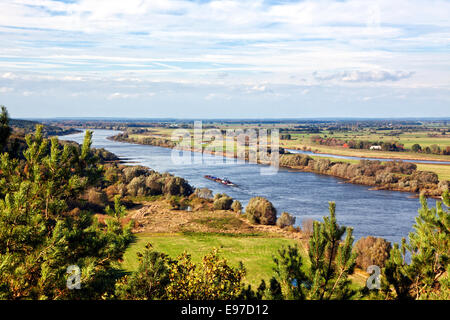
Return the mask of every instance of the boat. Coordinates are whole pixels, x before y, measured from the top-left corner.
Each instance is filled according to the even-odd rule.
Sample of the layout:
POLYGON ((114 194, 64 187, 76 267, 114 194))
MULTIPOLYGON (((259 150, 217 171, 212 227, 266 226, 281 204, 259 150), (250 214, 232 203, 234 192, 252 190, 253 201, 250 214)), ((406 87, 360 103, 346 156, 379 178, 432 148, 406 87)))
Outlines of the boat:
POLYGON ((223 184, 229 186, 237 186, 229 180, 230 179, 224 178, 219 178, 214 176, 208 175, 203 176, 207 179, 223 184))

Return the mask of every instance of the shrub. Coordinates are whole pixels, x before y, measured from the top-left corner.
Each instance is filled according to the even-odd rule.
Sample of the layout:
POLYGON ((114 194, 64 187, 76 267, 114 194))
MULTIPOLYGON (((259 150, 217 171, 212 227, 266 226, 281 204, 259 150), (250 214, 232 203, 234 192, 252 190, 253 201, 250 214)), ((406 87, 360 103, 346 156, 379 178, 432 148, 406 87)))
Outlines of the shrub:
POLYGON ((172 209, 177 210, 179 210, 181 206, 180 201, 180 199, 176 196, 170 196, 169 201, 169 203, 172 209))
POLYGON ((262 197, 254 197, 250 199, 250 200, 246 208, 246 213, 247 217, 250 221, 258 224, 269 225, 274 225, 276 221, 276 210, 273 206, 271 202, 266 199, 262 197))
POLYGON ((116 195, 114 198, 114 208, 112 208, 108 205, 105 209, 105 213, 108 215, 113 216, 119 218, 125 217, 127 213, 126 208, 125 206, 121 205, 120 198, 120 197, 116 195))
POLYGON ((121 197, 124 197, 126 195, 127 191, 127 186, 123 183, 119 183, 117 186, 118 195, 121 197))
POLYGON ((213 207, 216 210, 230 210, 233 202, 233 199, 227 195, 225 194, 216 194, 214 198, 213 207))
POLYGON ((382 238, 377 238, 372 236, 368 236, 367 238, 362 238, 356 242, 354 250, 357 255, 356 261, 356 265, 366 271, 369 265, 376 265, 381 268, 385 266, 385 262, 389 257, 389 253, 391 249, 391 243, 386 240, 382 238))
POLYGON ((241 263, 237 268, 230 266, 226 260, 219 257, 216 250, 203 257, 200 263, 196 264, 193 262, 190 255, 186 253, 182 254, 175 260, 170 262, 169 267, 169 277, 171 280, 166 289, 167 299, 172 300, 234 300, 238 298, 243 288, 242 281, 245 275, 245 269, 241 263))
POLYGON ((106 205, 108 201, 106 194, 101 190, 100 189, 92 188, 91 188, 87 190, 87 192, 86 197, 88 202, 102 207, 106 205))
POLYGON ((116 166, 115 166, 109 165, 111 166, 107 166, 105 170, 104 177, 105 180, 110 183, 114 183, 118 181, 121 175, 121 170, 116 166))
POLYGON ((163 186, 163 193, 166 194, 173 195, 188 196, 193 193, 193 188, 189 185, 185 179, 178 177, 170 176, 166 176, 163 180, 164 185, 163 186))
POLYGON ((129 195, 132 196, 141 196, 146 194, 145 176, 139 176, 138 177, 134 177, 131 181, 127 186, 127 190, 129 195))
POLYGON ((283 166, 307 166, 309 162, 313 160, 312 158, 306 155, 300 154, 285 154, 280 157, 280 165, 283 166))
POLYGON ((231 206, 231 208, 234 212, 239 213, 243 212, 242 211, 242 205, 239 200, 234 200, 231 206))
POLYGON ((287 212, 283 212, 279 218, 277 219, 276 224, 278 227, 283 228, 294 225, 295 223, 296 218, 288 213, 287 212))
POLYGON ((210 200, 208 200, 194 196, 190 196, 192 197, 189 197, 190 201, 190 205, 193 211, 197 211, 201 210, 206 209, 210 210, 211 206, 210 205, 210 200))
POLYGON ((148 300, 160 299, 165 298, 166 293, 166 289, 170 282, 169 273, 169 258, 164 254, 153 250, 150 244, 147 244, 143 253, 138 253, 139 265, 137 271, 126 276, 116 283, 115 296, 120 299, 141 300, 141 299, 148 300))
POLYGON ((197 188, 194 193, 198 198, 209 199, 213 199, 212 191, 210 189, 206 188, 197 188))
POLYGON ((411 148, 413 152, 420 152, 422 149, 420 145, 418 144, 413 144, 411 148))
POLYGON ((149 175, 151 176, 146 177, 145 184, 148 189, 148 193, 151 195, 158 195, 162 194, 163 185, 162 184, 159 180, 160 177, 156 174, 149 175))
POLYGON ((128 183, 132 181, 132 179, 137 177, 147 175, 148 173, 148 169, 144 167, 140 166, 128 166, 130 167, 125 167, 123 170, 124 178, 125 176, 125 182, 128 183))
POLYGON ((112 200, 114 197, 114 196, 119 194, 119 192, 117 186, 118 185, 109 185, 105 190, 105 192, 108 198, 108 200, 112 200))
POLYGON ((308 219, 304 219, 302 222, 302 230, 306 237, 311 237, 313 233, 313 228, 314 220, 309 218, 308 219))

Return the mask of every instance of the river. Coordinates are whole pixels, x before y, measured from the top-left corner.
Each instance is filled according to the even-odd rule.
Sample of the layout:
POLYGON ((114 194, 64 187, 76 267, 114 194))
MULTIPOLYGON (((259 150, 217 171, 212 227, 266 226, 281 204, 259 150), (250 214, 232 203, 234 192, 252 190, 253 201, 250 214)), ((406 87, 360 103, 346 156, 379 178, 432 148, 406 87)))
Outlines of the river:
MULTIPOLYGON (((195 187, 207 187, 215 193, 225 193, 238 200, 245 206, 251 197, 260 196, 268 198, 278 210, 278 216, 285 210, 296 217, 296 225, 301 225, 302 220, 307 218, 322 220, 323 215, 328 215, 328 201, 336 201, 336 213, 339 224, 354 227, 354 235, 356 239, 370 235, 384 238, 390 241, 398 242, 411 231, 420 204, 418 199, 411 198, 412 194, 408 193, 391 191, 375 191, 366 186, 349 184, 338 178, 306 172, 302 172, 281 168, 273 175, 260 175, 261 165, 246 163, 234 160, 232 164, 223 163, 218 161, 207 161, 203 164, 177 164, 173 162, 171 156, 172 150, 167 148, 127 143, 108 140, 107 137, 115 135, 117 131, 95 129, 93 136, 93 148, 104 148, 122 158, 126 158, 130 163, 144 165, 160 172, 168 172, 186 179, 195 187), (226 186, 203 178, 207 174, 228 178, 238 186, 235 187, 226 186)), ((83 132, 71 135, 63 136, 59 139, 73 141, 81 143, 83 139, 83 132)), ((205 155, 206 160, 218 160, 215 156, 205 155)), ((434 205, 434 201, 430 201, 430 205, 434 205)))

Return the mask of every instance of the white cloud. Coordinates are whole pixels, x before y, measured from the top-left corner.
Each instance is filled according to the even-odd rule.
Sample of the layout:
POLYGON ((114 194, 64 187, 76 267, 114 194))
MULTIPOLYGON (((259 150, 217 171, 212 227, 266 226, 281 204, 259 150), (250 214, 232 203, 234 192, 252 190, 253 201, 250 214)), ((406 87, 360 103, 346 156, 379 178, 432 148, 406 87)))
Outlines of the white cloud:
POLYGON ((119 99, 133 99, 145 97, 152 97, 156 94, 154 93, 124 93, 117 92, 110 94, 107 98, 108 100, 119 99))
POLYGON ((411 77, 415 72, 397 71, 375 70, 373 71, 345 71, 323 76, 319 75, 317 72, 313 72, 314 78, 320 81, 337 80, 347 82, 378 82, 393 81, 397 81, 411 77))
MULTIPOLYGON (((125 99, 144 100, 152 95, 144 92, 157 92, 162 105, 180 93, 180 105, 188 95, 200 101, 239 97, 244 94, 255 101, 293 96, 308 99, 317 92, 310 92, 308 86, 329 86, 337 84, 360 90, 377 87, 400 88, 439 88, 450 89, 448 49, 450 42, 450 2, 442 0, 429 1, 419 0, 334 1, 330 0, 278 1, 272 3, 263 0, 245 1, 131 0, 82 0, 67 3, 47 0, 3 0, 0 12, 2 43, 0 50, 0 87, 14 87, 16 92, 35 92, 37 96, 57 94, 80 97, 87 100, 97 98, 115 100, 125 99)), ((373 97, 372 93, 363 92, 358 97, 373 97)), ((442 94, 442 102, 450 95, 442 94)))
POLYGON ((16 79, 17 77, 16 75, 10 72, 7 72, 3 74, 2 77, 4 79, 16 79))
POLYGON ((14 91, 14 88, 8 87, 0 87, 0 93, 8 93, 14 91))

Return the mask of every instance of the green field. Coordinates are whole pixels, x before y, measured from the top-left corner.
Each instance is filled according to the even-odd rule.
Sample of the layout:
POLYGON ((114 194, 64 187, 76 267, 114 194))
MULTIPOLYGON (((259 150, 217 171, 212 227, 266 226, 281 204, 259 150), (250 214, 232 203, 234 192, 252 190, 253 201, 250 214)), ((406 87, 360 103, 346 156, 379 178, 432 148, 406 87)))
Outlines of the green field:
POLYGON ((124 260, 122 266, 125 270, 130 271, 136 270, 138 263, 136 257, 136 253, 143 250, 146 243, 150 242, 156 250, 163 252, 174 258, 185 251, 191 254, 193 261, 198 262, 202 260, 200 259, 214 248, 219 249, 220 256, 226 259, 232 266, 237 266, 240 260, 243 263, 247 271, 245 282, 252 285, 252 287, 257 287, 263 278, 266 282, 275 274, 272 272, 273 264, 272 256, 277 254, 277 250, 283 246, 296 244, 298 240, 276 237, 269 237, 261 235, 240 235, 234 234, 228 235, 207 233, 193 233, 191 234, 141 234, 137 235, 136 242, 129 247, 124 256, 124 260))
MULTIPOLYGON (((349 149, 336 146, 328 146, 313 144, 311 142, 311 137, 318 135, 325 137, 331 137, 342 140, 390 141, 392 142, 397 141, 403 144, 405 148, 410 149, 413 144, 420 144, 423 148, 435 144, 443 148, 450 146, 450 134, 444 135, 427 131, 418 130, 413 132, 403 132, 393 136, 388 136, 389 132, 382 130, 377 131, 367 129, 360 131, 334 132, 324 131, 320 134, 302 133, 291 133, 291 140, 281 140, 280 145, 286 148, 301 148, 305 147, 318 152, 347 156, 387 158, 402 160, 403 159, 430 160, 449 160, 450 156, 433 154, 417 153, 409 151, 401 152, 380 151, 361 149, 349 149)), ((418 170, 431 171, 437 173, 440 180, 450 180, 450 161, 448 165, 430 164, 418 164, 418 170)), ((173 128, 157 128, 152 130, 147 134, 130 134, 130 137, 139 140, 149 135, 159 137, 169 138, 174 130, 173 128)), ((220 129, 237 128, 243 129, 252 128, 258 129, 263 127, 270 128, 268 125, 261 127, 249 126, 234 124, 236 125, 218 125, 220 129)), ((215 147, 216 152, 220 152, 224 148, 215 141, 208 148, 215 147)), ((330 157, 329 160, 356 163, 358 160, 335 159, 330 157)), ((327 158, 313 156, 313 158, 322 159, 327 158)), ((193 134, 193 129, 186 130, 193 134)), ((236 152, 236 146, 233 144, 234 150, 232 151, 236 152)))

